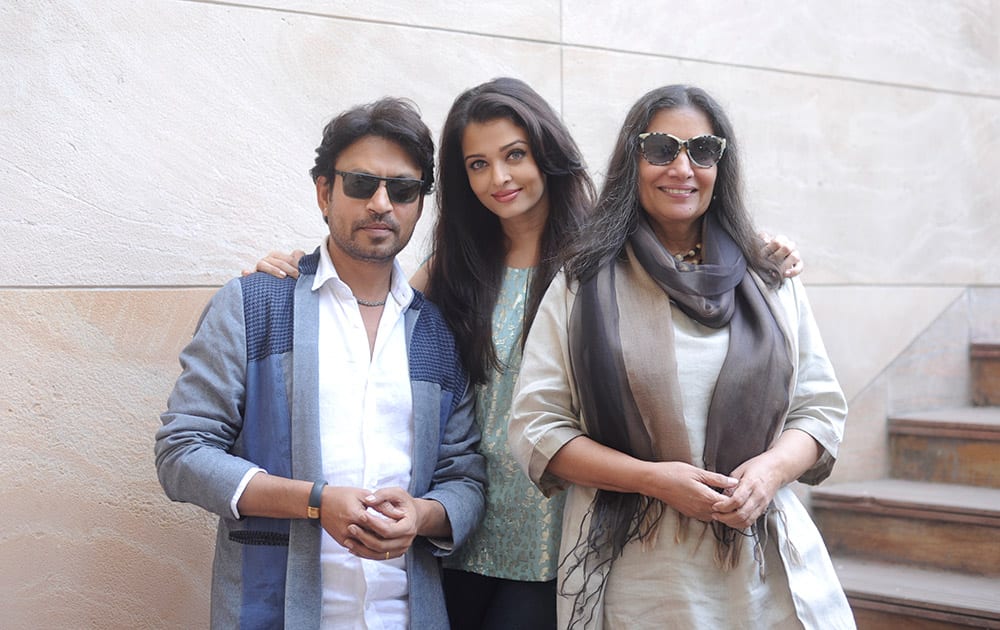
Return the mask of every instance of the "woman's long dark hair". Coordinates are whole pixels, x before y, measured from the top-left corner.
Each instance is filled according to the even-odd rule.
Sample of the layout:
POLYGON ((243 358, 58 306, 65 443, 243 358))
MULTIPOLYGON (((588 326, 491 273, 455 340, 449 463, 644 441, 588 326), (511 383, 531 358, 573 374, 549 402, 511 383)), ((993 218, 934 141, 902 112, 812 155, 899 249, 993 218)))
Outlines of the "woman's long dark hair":
POLYGON ((438 305, 455 333, 463 359, 474 383, 486 383, 491 370, 504 369, 492 340, 492 317, 502 283, 506 250, 506 239, 497 216, 480 203, 469 184, 462 147, 463 136, 467 125, 505 118, 526 131, 532 154, 544 178, 549 202, 549 212, 541 238, 539 262, 533 274, 525 307, 522 341, 526 336, 543 295, 564 260, 563 251, 570 238, 576 234, 593 201, 594 189, 577 145, 552 107, 526 83, 512 78, 498 78, 465 91, 455 100, 444 124, 439 151, 439 172, 437 196, 438 215, 434 229, 434 250, 427 288, 427 296, 438 305))
POLYGON ((567 275, 581 281, 595 273, 600 266, 623 253, 626 241, 636 228, 641 208, 639 200, 639 148, 638 135, 646 131, 653 117, 661 110, 692 108, 706 114, 715 135, 726 138, 727 143, 724 157, 719 162, 713 197, 706 213, 714 213, 723 229, 737 242, 750 268, 757 272, 768 285, 775 289, 783 280, 778 266, 763 254, 763 245, 745 205, 739 148, 732 125, 721 106, 701 88, 684 85, 670 85, 652 90, 640 98, 630 110, 623 124, 610 159, 606 177, 588 225, 567 249, 567 275))

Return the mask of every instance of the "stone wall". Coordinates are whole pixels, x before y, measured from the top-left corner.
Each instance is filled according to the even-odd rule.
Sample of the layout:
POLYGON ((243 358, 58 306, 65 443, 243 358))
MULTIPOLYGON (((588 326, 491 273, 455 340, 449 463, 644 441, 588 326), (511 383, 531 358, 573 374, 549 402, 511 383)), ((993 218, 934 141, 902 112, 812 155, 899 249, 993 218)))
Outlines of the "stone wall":
MULTIPOLYGON (((898 403, 884 383, 939 329, 948 332, 948 362, 969 335, 995 337, 999 326, 991 318, 969 315, 997 303, 989 289, 1000 284, 1000 0, 773 1, 717 0, 662 1, 508 0, 502 3, 301 0, 230 3, 187 0, 140 0, 124 3, 24 0, 0 4, 0 235, 0 319, 6 326, 0 361, 0 609, 4 627, 205 628, 214 520, 197 508, 167 502, 154 477, 151 440, 179 365, 175 361, 212 290, 271 249, 314 248, 324 231, 307 173, 322 125, 341 109, 388 94, 411 97, 436 133, 453 98, 467 87, 503 74, 526 79, 562 112, 598 180, 627 106, 655 85, 687 81, 705 87, 726 106, 740 135, 753 208, 762 227, 793 236, 807 258, 806 282, 834 363, 857 412, 850 421, 842 474, 853 478, 881 475, 885 408, 898 403)), ((402 262, 411 271, 425 255, 434 209, 429 207, 402 262)))

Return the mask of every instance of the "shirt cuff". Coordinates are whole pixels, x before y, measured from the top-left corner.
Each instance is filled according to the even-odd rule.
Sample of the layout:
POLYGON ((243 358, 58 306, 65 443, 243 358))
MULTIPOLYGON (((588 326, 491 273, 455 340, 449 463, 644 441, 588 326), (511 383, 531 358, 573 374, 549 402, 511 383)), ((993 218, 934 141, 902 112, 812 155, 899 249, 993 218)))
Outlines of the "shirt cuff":
POLYGON ((454 542, 452 539, 438 538, 432 538, 428 537, 427 540, 430 544, 443 551, 450 553, 454 551, 454 542))
POLYGON ((252 477, 259 473, 267 473, 263 468, 255 467, 247 471, 237 488, 231 500, 230 507, 235 519, 239 520, 241 517, 238 510, 237 505, 252 477))

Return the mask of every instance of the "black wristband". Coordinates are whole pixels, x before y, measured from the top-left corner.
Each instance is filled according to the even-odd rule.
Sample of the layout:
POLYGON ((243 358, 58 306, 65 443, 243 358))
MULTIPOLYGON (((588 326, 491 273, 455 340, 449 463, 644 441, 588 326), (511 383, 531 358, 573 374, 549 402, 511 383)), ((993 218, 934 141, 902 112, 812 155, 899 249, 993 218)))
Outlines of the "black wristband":
POLYGON ((319 519, 320 517, 321 498, 324 487, 328 485, 326 481, 316 481, 313 486, 309 498, 307 512, 307 517, 310 519, 319 519))

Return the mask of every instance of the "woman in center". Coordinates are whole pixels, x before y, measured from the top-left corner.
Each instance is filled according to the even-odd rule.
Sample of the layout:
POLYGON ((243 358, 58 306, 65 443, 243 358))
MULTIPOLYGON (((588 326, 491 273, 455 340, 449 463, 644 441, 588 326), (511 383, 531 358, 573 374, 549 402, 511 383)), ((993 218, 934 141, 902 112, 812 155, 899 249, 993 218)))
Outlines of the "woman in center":
POLYGON ((671 85, 648 92, 631 109, 620 132, 591 222, 570 250, 564 273, 556 276, 536 314, 524 352, 509 432, 511 453, 545 494, 567 489, 560 556, 558 613, 560 628, 852 628, 854 621, 818 531, 788 485, 794 479, 816 484, 831 473, 847 410, 800 282, 784 280, 777 265, 765 256, 743 201, 737 146, 731 125, 720 106, 702 89, 671 85))
POLYGON ((527 479, 507 451, 507 426, 514 385, 520 365, 523 335, 529 329, 540 300, 562 263, 561 252, 593 202, 594 190, 577 146, 553 109, 531 87, 516 79, 500 78, 468 90, 456 99, 445 121, 440 142, 438 207, 433 256, 410 281, 437 304, 453 329, 472 381, 477 382, 476 419, 482 434, 480 449, 488 466, 487 509, 482 524, 454 554, 444 559, 444 585, 452 628, 552 628, 555 624, 555 580, 563 497, 547 500, 527 479))

